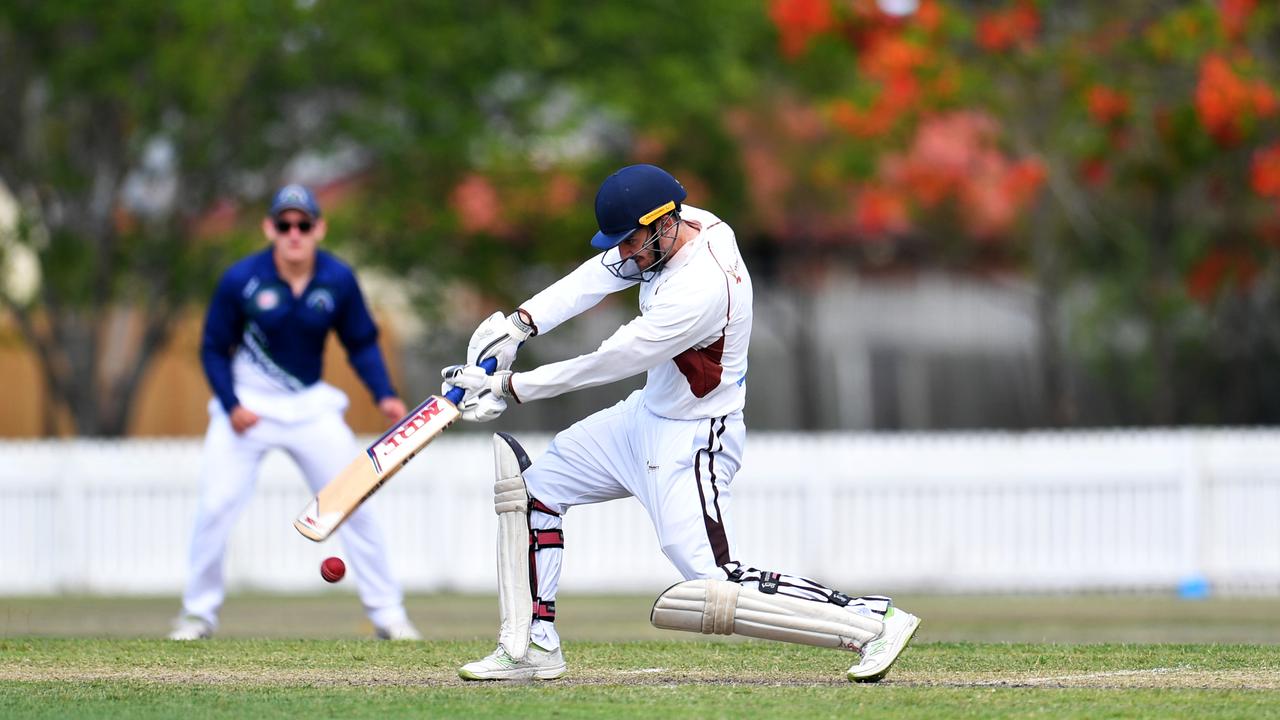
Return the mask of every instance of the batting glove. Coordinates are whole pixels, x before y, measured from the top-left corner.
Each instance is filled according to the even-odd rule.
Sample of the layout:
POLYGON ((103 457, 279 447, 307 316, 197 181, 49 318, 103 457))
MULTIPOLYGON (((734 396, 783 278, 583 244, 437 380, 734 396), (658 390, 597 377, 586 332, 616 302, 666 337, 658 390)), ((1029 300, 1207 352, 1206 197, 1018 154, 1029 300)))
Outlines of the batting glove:
POLYGON ((524 310, 520 309, 504 317, 501 312, 496 312, 488 318, 475 330, 468 344, 467 356, 468 364, 477 365, 489 358, 497 358, 497 370, 501 371, 510 369, 514 362, 517 351, 521 344, 536 332, 531 316, 524 310))
POLYGON ((454 365, 444 368, 441 372, 443 381, 441 392, 446 395, 453 386, 465 389, 463 399, 457 404, 462 420, 472 422, 488 422, 497 418, 508 408, 505 398, 495 393, 489 383, 493 377, 485 374, 483 369, 472 366, 454 365), (467 370, 478 371, 483 380, 474 373, 467 370))
POLYGON ((489 422, 499 417, 508 407, 506 400, 495 396, 486 389, 470 398, 466 398, 459 404, 460 416, 462 420, 470 422, 489 422))
POLYGON ((464 389, 467 394, 478 394, 483 391, 487 391, 499 398, 513 398, 519 403, 519 399, 515 394, 512 388, 512 372, 508 370, 497 371, 489 375, 483 368, 473 365, 454 365, 442 369, 441 373, 446 385, 452 385, 464 389))

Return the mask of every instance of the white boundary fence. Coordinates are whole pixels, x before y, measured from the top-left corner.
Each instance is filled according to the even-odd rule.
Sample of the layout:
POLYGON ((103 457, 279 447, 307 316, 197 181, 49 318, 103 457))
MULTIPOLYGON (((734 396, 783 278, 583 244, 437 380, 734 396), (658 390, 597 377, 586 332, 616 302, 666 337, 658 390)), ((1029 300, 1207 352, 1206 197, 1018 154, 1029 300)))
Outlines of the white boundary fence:
MULTIPOLYGON (((733 484, 736 557, 749 564, 814 577, 854 594, 919 590, 991 592, 1171 589, 1202 576, 1216 592, 1280 594, 1280 431, 1179 431, 1065 433, 750 435, 743 470, 733 484)), ((78 592, 121 594, 180 593, 195 502, 201 443, 188 440, 0 442, 0 595, 78 592)), ((488 436, 453 433, 433 444, 371 500, 390 542, 393 566, 410 591, 494 591, 492 463, 488 436)), ((284 454, 272 454, 264 465, 256 495, 233 533, 226 572, 231 588, 305 593, 326 588, 317 571, 320 558, 343 551, 337 540, 317 546, 294 532, 290 523, 309 497, 300 475, 284 454)), ((664 558, 639 503, 625 500, 573 509, 565 518, 566 550, 562 587, 569 591, 657 591, 680 579, 664 558)), ((550 438, 520 438, 535 458, 550 438)))

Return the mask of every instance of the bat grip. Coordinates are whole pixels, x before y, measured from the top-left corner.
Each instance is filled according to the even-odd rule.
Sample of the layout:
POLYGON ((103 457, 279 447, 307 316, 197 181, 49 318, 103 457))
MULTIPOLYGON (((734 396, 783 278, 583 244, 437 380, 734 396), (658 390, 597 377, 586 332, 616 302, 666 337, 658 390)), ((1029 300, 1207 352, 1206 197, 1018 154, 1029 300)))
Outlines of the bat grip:
MULTIPOLYGON (((453 385, 444 397, 455 406, 459 404, 465 394, 465 389, 453 385)), ((492 375, 496 369, 497 358, 489 358, 480 363, 480 367, 484 369, 486 373, 492 375)))

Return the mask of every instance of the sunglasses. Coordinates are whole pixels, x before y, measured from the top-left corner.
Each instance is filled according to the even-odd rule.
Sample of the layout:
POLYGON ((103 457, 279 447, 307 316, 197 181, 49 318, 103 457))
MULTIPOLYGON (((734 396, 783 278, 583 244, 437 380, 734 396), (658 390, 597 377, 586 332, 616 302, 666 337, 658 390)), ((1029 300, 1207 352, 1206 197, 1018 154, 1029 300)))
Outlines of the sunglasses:
POLYGON ((308 220, 304 220, 293 223, 281 220, 277 220, 274 224, 276 231, 281 234, 288 234, 292 228, 296 227, 301 234, 307 234, 311 232, 314 227, 314 223, 308 220))

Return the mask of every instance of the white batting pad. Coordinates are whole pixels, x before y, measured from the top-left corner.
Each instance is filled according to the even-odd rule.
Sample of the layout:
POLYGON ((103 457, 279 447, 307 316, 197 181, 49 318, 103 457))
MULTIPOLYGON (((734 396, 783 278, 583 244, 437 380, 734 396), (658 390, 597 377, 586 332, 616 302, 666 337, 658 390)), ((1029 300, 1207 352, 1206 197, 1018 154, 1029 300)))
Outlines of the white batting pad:
POLYGON ((497 559, 501 626, 498 640, 511 658, 518 661, 524 658, 529 646, 533 607, 529 573, 529 551, 528 494, 522 475, 522 468, 517 454, 504 438, 495 433, 493 440, 495 471, 494 500, 498 518, 497 559))
POLYGON ((831 603, 810 601, 779 594, 765 594, 751 587, 723 580, 698 579, 679 583, 669 588, 658 597, 651 613, 651 622, 657 628, 711 634, 735 634, 764 639, 856 651, 883 631, 883 622, 831 603))

